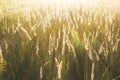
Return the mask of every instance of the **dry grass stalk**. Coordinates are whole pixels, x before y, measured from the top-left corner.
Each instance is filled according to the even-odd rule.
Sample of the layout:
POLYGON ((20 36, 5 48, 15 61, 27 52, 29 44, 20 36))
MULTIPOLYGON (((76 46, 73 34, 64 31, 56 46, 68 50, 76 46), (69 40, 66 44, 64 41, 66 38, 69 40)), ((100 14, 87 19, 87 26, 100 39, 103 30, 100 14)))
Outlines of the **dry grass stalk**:
POLYGON ((13 33, 16 33, 19 29, 21 26, 19 16, 18 19, 17 27, 14 31, 13 33))
POLYGON ((21 27, 20 28, 25 34, 29 40, 32 40, 31 36, 29 34, 25 28, 21 27))
POLYGON ((1 46, 0 47, 0 64, 4 63, 3 62, 3 56, 1 46))
POLYGON ((43 75, 43 71, 41 66, 40 68, 40 80, 42 80, 43 75))
POLYGON ((6 39, 5 42, 5 51, 8 52, 8 44, 6 39))
POLYGON ((95 67, 95 63, 92 63, 91 75, 91 80, 94 80, 94 75, 95 77, 94 73, 95 67))
POLYGON ((57 71, 58 75, 58 79, 60 80, 61 78, 61 74, 63 62, 61 59, 60 63, 56 57, 55 60, 58 72, 57 71))
POLYGON ((39 42, 37 40, 36 47, 36 55, 38 55, 39 51, 39 42))

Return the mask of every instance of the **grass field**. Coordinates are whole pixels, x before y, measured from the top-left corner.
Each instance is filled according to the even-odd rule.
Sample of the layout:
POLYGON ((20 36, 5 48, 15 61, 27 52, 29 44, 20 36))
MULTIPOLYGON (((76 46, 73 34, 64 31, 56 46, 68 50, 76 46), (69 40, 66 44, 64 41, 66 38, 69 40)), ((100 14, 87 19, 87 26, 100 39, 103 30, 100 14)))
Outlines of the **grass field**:
POLYGON ((65 0, 67 1, 61 0, 43 0, 45 1, 39 0, 0 0, 0 80, 120 80, 120 1, 118 0, 78 0, 65 0))

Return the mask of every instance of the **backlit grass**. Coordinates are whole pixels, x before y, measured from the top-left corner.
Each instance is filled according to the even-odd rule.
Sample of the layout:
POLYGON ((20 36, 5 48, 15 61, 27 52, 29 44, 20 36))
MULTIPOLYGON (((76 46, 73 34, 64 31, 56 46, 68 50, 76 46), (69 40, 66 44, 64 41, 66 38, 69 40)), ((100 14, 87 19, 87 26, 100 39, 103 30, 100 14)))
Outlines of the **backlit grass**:
POLYGON ((35 1, 31 0, 0 0, 0 80, 119 80, 120 78, 120 20, 120 0, 111 1, 113 0, 89 0, 89 4, 87 0, 83 1, 81 0, 71 1, 73 0, 67 1, 45 0, 46 1, 38 0, 35 1))

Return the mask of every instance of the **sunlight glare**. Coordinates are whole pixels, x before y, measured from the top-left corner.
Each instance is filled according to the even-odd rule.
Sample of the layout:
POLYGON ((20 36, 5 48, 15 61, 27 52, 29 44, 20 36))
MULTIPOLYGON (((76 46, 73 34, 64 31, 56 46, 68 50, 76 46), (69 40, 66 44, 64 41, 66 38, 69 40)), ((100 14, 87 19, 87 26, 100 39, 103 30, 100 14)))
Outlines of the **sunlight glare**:
POLYGON ((28 6, 32 6, 30 7, 36 6, 40 6, 42 4, 47 6, 55 4, 56 6, 56 4, 60 4, 64 5, 67 4, 65 5, 69 4, 73 4, 72 5, 77 3, 79 0, 24 0, 26 1, 22 0, 18 0, 21 1, 18 3, 22 3, 21 2, 28 6))
POLYGON ((90 4, 94 1, 90 0, 80 0, 81 5, 86 6, 92 5, 90 4))
POLYGON ((34 8, 43 7, 53 7, 53 6, 57 8, 60 7, 58 8, 63 8, 65 6, 66 7, 70 6, 68 7, 74 7, 74 8, 76 7, 80 7, 81 6, 85 8, 88 7, 92 7, 92 6, 97 4, 94 4, 95 0, 16 0, 17 2, 15 3, 18 3, 17 6, 21 5, 27 8, 32 8, 36 7, 34 8))

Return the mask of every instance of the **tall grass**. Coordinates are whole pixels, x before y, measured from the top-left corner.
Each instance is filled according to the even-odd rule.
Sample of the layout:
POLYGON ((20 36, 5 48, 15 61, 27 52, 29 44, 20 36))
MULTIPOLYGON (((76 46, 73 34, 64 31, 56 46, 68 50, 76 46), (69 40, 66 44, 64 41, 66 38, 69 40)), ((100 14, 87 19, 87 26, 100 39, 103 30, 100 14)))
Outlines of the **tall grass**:
MULTIPOLYGON (((97 5, 90 5, 86 6, 78 4, 74 5, 70 4, 65 5, 55 3, 47 5, 42 3, 37 6, 26 4, 27 1, 23 2, 18 0, 7 0, 3 1, 0 1, 0 47, 1 45, 0 52, 0 57, 2 54, 2 60, 4 59, 5 64, 2 68, 0 62, 0 74, 4 80, 119 80, 120 78, 120 22, 120 11, 119 13, 120 8, 118 7, 120 1, 114 1, 110 3, 111 5, 105 4, 109 1, 99 1, 99 3, 93 3, 97 5), (1 68, 5 70, 1 71, 1 68)), ((1 63, 1 56, 0 61, 1 63)))

